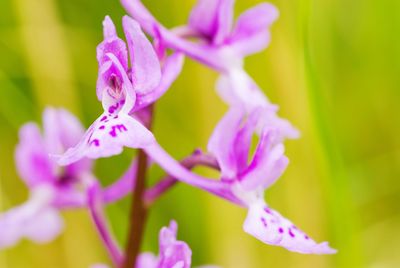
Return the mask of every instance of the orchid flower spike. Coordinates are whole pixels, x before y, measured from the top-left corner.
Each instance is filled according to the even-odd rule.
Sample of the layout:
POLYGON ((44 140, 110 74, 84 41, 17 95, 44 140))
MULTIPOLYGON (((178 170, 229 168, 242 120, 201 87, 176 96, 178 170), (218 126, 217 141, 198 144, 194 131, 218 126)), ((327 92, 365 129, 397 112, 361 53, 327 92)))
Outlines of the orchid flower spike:
POLYGON ((147 106, 161 96, 169 87, 181 70, 183 56, 176 54, 167 59, 162 70, 157 55, 151 44, 142 31, 138 23, 127 16, 123 17, 123 26, 127 42, 132 67, 128 68, 128 52, 125 42, 118 37, 113 23, 108 16, 103 20, 104 34, 104 40, 97 48, 97 58, 99 65, 99 74, 97 84, 97 97, 102 103, 104 111, 100 116, 91 126, 78 144, 59 157, 58 164, 65 165, 72 163, 84 157, 95 158, 112 156, 122 152, 124 146, 134 148, 142 148, 155 141, 153 134, 131 113, 147 106))
POLYGON ((92 162, 86 159, 67 166, 62 169, 50 158, 49 154, 61 153, 67 148, 76 143, 83 133, 83 128, 80 123, 73 115, 62 109, 47 108, 44 112, 43 117, 44 132, 43 136, 38 126, 34 123, 28 123, 21 127, 19 134, 20 140, 15 153, 15 157, 18 173, 30 191, 30 197, 27 202, 0 215, 0 248, 13 246, 23 237, 39 243, 44 243, 52 240, 63 230, 63 222, 59 214, 58 209, 75 204, 84 204, 86 201, 84 193, 76 189, 91 172, 92 162))
POLYGON ((279 128, 264 128, 251 161, 248 164, 248 156, 250 152, 251 140, 256 128, 256 123, 260 114, 254 113, 246 118, 243 111, 238 109, 231 109, 217 126, 208 144, 208 149, 216 158, 220 166, 222 180, 230 183, 232 193, 248 207, 248 214, 243 226, 245 231, 266 244, 281 246, 291 251, 308 254, 329 254, 337 252, 330 248, 326 242, 318 244, 289 221, 267 205, 264 200, 264 190, 268 188, 282 175, 288 164, 288 160, 284 153, 284 147, 281 141, 282 134, 279 128))
MULTIPOLYGON (((218 70, 221 74, 216 86, 218 92, 222 99, 232 107, 239 106, 249 114, 255 109, 264 108, 266 114, 271 115, 270 110, 274 107, 259 87, 243 68, 243 60, 245 56, 258 52, 267 47, 270 41, 270 26, 278 17, 278 11, 272 4, 262 3, 242 13, 234 24, 233 17, 233 10, 234 0, 199 0, 190 15, 188 25, 171 30, 167 29, 158 22, 139 0, 121 0, 124 7, 142 26, 148 33, 160 39, 163 45, 176 51, 180 51, 206 65, 218 70), (184 37, 196 37, 198 42, 189 41, 184 37)), ((291 129, 286 138, 298 138, 299 132, 291 125, 291 129)), ((283 122, 289 127, 290 123, 285 120, 279 119, 277 115, 273 115, 277 120, 272 121, 279 124, 283 122)))

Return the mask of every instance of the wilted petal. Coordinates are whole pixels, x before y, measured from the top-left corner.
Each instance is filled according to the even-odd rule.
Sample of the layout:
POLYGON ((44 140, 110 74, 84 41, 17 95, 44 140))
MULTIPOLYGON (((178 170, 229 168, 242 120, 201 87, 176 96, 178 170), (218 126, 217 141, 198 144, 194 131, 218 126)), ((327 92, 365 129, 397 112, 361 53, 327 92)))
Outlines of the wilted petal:
POLYGON ((228 41, 231 47, 243 57, 250 54, 253 54, 262 50, 269 44, 270 38, 269 26, 277 19, 279 14, 277 9, 273 5, 266 3, 262 3, 244 12, 239 18, 232 34, 228 41))
POLYGON ((21 127, 19 134, 20 141, 15 152, 15 159, 17 167, 17 170, 20 176, 29 187, 35 186, 42 183, 50 183, 56 180, 55 173, 56 166, 50 158, 46 149, 46 145, 43 140, 39 129, 37 125, 33 123, 28 123, 21 127))
POLYGON ((199 0, 196 5, 193 9, 190 16, 189 21, 189 25, 207 37, 215 44, 219 44, 223 42, 226 37, 227 37, 231 30, 233 18, 233 8, 234 0, 199 0))
POLYGON ((249 191, 261 188, 264 189, 271 185, 282 175, 288 164, 289 160, 284 154, 284 147, 281 143, 274 145, 275 133, 272 131, 262 133, 252 161, 249 166, 241 176, 240 182, 244 190, 249 191))
POLYGON ((123 16, 123 26, 127 41, 130 55, 132 70, 132 83, 135 91, 142 95, 155 89, 160 84, 161 74, 160 64, 153 47, 142 31, 138 23, 128 16, 123 16))
POLYGON ((61 165, 67 165, 79 160, 84 157, 93 158, 107 157, 119 154, 123 151, 123 147, 136 148, 143 148, 155 141, 153 134, 148 130, 137 120, 123 113, 114 116, 110 116, 108 113, 104 113, 100 118, 95 121, 86 133, 79 144, 73 148, 69 149, 66 153, 59 157, 58 162, 61 165))
POLYGON ((296 227, 294 224, 287 219, 283 217, 276 211, 268 207, 263 200, 259 200, 250 205, 247 217, 243 225, 244 231, 248 233, 266 244, 281 246, 291 251, 307 254, 331 254, 336 253, 336 250, 330 248, 327 242, 320 243, 318 244, 307 235, 296 227))
POLYGON ((177 224, 172 220, 169 227, 163 227, 160 232, 159 239, 160 251, 158 268, 170 268, 172 267, 177 268, 191 268, 191 251, 189 247, 185 242, 176 240, 177 224))
POLYGON ((236 135, 240 128, 242 120, 244 116, 242 109, 231 108, 217 125, 210 139, 207 147, 209 152, 211 152, 216 158, 218 162, 221 169, 222 176, 232 179, 236 177, 237 171, 237 159, 235 153, 235 141, 236 135))

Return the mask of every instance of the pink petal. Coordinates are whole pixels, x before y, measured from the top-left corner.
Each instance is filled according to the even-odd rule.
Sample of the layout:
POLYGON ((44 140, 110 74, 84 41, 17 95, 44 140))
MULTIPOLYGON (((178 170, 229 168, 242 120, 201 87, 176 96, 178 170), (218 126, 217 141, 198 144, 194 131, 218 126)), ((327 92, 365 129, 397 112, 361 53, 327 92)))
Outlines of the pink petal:
POLYGON ((240 55, 244 56, 258 52, 266 48, 270 40, 270 33, 268 27, 277 19, 279 14, 277 9, 273 5, 266 3, 262 3, 246 11, 239 17, 231 37, 230 37, 228 41, 231 45, 240 55))
POLYGON ((153 47, 142 31, 138 23, 128 16, 123 16, 123 26, 127 41, 130 55, 132 70, 132 83, 136 92, 143 94, 147 93, 155 89, 160 84, 161 74, 160 64, 153 47))
POLYGON ((99 73, 98 81, 101 80, 104 81, 99 84, 104 87, 101 90, 101 99, 104 110, 112 114, 119 112, 120 110, 124 110, 126 114, 131 110, 135 103, 136 97, 136 93, 128 76, 127 72, 124 68, 121 63, 115 55, 111 53, 107 53, 105 56, 108 60, 107 69, 103 70, 104 72, 99 73), (110 80, 113 79, 114 83, 110 80))
POLYGON ((58 109, 47 107, 43 114, 43 118, 44 138, 48 148, 47 152, 53 154, 58 153, 62 153, 64 149, 72 146, 78 142, 80 138, 84 133, 84 129, 82 125, 77 118, 65 109, 58 109))
MULTIPOLYGON (((48 149, 47 150, 48 154, 60 154, 65 152, 65 150, 77 144, 84 133, 84 129, 79 120, 66 110, 62 109, 46 108, 43 114, 44 138, 48 149)), ((92 167, 92 160, 84 159, 65 168, 67 176, 73 176, 83 172, 90 171, 92 167)))
POLYGON ((176 240, 177 225, 175 221, 171 221, 170 226, 168 227, 163 227, 160 232, 159 241, 160 246, 159 261, 158 268, 169 268, 173 267, 186 268, 191 268, 191 250, 185 242, 176 240))
POLYGON ((58 211, 50 206, 50 204, 53 193, 50 188, 40 187, 41 188, 36 188, 30 200, 21 206, 14 208, 0 216, 0 248, 4 248, 13 246, 23 238, 29 239, 39 243, 45 243, 50 241, 60 234, 63 228, 63 223, 58 211))
POLYGON ((264 189, 270 186, 282 175, 288 164, 288 158, 284 154, 284 147, 282 143, 275 145, 273 143, 275 138, 274 137, 275 133, 272 131, 263 133, 257 146, 255 154, 252 161, 240 179, 240 183, 244 190, 249 191, 261 188, 264 189))
POLYGON ((162 69, 162 74, 160 84, 152 91, 147 94, 137 96, 137 100, 133 109, 133 111, 137 111, 145 107, 159 99, 170 87, 172 83, 176 80, 182 69, 184 58, 183 54, 179 53, 175 53, 168 57, 164 63, 162 69))
POLYGON ((237 171, 237 160, 234 149, 235 147, 235 141, 236 135, 240 128, 242 120, 244 116, 243 111, 235 108, 231 108, 217 125, 210 139, 207 147, 209 152, 213 154, 217 159, 221 169, 221 172, 223 177, 232 179, 236 177, 237 171))
POLYGON ((260 119, 258 127, 260 130, 260 132, 265 131, 272 130, 276 132, 275 143, 281 142, 287 138, 291 139, 295 139, 300 136, 300 132, 287 120, 279 117, 277 114, 278 107, 274 105, 269 105, 263 109, 260 119))
POLYGON ((232 55, 227 52, 225 53, 221 53, 221 50, 217 47, 192 42, 179 37, 170 31, 160 26, 155 28, 157 35, 155 36, 161 40, 159 41, 167 47, 171 48, 179 52, 182 52, 196 60, 220 71, 226 71, 229 66, 236 63, 235 55, 232 55))
POLYGON ((291 251, 307 254, 331 254, 336 253, 336 250, 330 248, 327 242, 320 243, 318 244, 307 235, 296 227, 294 224, 287 219, 283 217, 276 211, 268 207, 263 200, 259 200, 250 205, 247 217, 243 226, 244 231, 261 241, 267 244, 281 246, 291 251))
POLYGON ((196 5, 193 9, 190 16, 189 21, 189 25, 204 35, 212 40, 214 44, 219 44, 223 42, 230 32, 231 30, 233 18, 233 8, 234 0, 199 0, 196 5))
POLYGON ((117 37, 117 34, 115 26, 113 22, 109 16, 106 16, 104 20, 103 21, 103 29, 104 39, 109 39, 117 37))
POLYGON ((145 252, 146 253, 142 253, 138 256, 135 268, 159 268, 158 263, 158 259, 155 255, 151 253, 145 252))
POLYGON ((121 0, 121 3, 126 10, 129 15, 133 17, 136 21, 138 21, 141 26, 146 32, 154 37, 156 36, 155 27, 161 26, 159 22, 157 20, 148 10, 141 2, 140 0, 121 0))
POLYGON ((15 151, 15 161, 17 166, 17 170, 19 175, 29 187, 32 187, 44 183, 51 183, 56 180, 55 173, 56 166, 50 158, 48 153, 46 150, 46 145, 43 140, 39 129, 37 125, 33 123, 28 123, 20 128, 19 135, 20 141, 15 151))
MULTIPOLYGON (((128 54, 125 42, 118 37, 113 23, 109 16, 106 16, 103 22, 104 34, 104 41, 100 43, 97 47, 97 58, 99 65, 98 78, 96 87, 96 91, 98 99, 101 100, 103 93, 104 89, 109 86, 110 82, 110 77, 114 72, 113 64, 110 61, 108 54, 112 54, 116 58, 118 63, 122 66, 119 71, 124 73, 128 71, 128 54)), ((118 77, 122 80, 121 76, 118 77)))
POLYGON ((99 44, 97 48, 97 59, 99 63, 99 66, 103 65, 107 61, 106 54, 111 53, 115 55, 121 63, 125 70, 127 70, 128 64, 128 54, 125 42, 117 36, 114 25, 112 21, 109 16, 106 16, 103 22, 104 32, 104 41, 99 44))
POLYGON ((248 165, 248 159, 250 151, 251 141, 252 143, 252 137, 255 132, 260 115, 259 110, 256 110, 250 114, 247 118, 241 129, 237 133, 234 143, 234 149, 237 161, 238 170, 238 174, 242 174, 248 165))
POLYGON ((25 231, 25 236, 38 243, 46 243, 51 241, 60 234, 63 228, 63 222, 58 211, 55 209, 50 207, 40 212, 35 219, 32 219, 28 224, 24 225, 25 231))
POLYGON ((233 68, 226 75, 221 75, 217 83, 217 91, 223 100, 231 106, 241 106, 245 109, 248 114, 252 113, 255 109, 259 109, 261 107, 265 107, 269 105, 269 101, 262 91, 247 73, 241 68, 233 68))
POLYGON ((143 148, 155 141, 153 134, 148 130, 137 120, 123 113, 113 116, 111 116, 107 113, 105 113, 95 121, 86 133, 79 144, 67 151, 66 153, 59 157, 58 162, 61 165, 67 165, 79 160, 84 157, 93 158, 107 157, 119 154, 123 151, 123 147, 136 148, 143 148))

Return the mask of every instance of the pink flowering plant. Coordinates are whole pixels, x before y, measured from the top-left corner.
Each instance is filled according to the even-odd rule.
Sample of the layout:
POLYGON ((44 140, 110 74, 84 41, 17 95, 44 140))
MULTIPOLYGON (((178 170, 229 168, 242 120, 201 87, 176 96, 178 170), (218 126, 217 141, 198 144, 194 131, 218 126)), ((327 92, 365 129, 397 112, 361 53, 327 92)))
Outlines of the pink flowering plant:
MULTIPOLYGON (((177 223, 172 220, 169 226, 161 229, 159 236, 159 253, 139 253, 148 212, 155 201, 178 182, 186 183, 248 210, 242 230, 265 244, 279 246, 291 251, 306 254, 331 254, 337 252, 326 243, 317 243, 290 221, 268 205, 264 199, 264 192, 278 180, 290 161, 285 155, 284 140, 298 137, 299 133, 289 122, 277 115, 277 106, 271 103, 244 68, 243 60, 248 55, 263 51, 271 41, 269 28, 278 17, 278 10, 271 4, 263 3, 247 10, 234 21, 233 10, 234 0, 199 0, 191 12, 187 25, 167 29, 153 16, 139 0, 120 0, 128 14, 121 19, 125 39, 120 38, 110 17, 106 16, 103 22, 104 39, 97 47, 98 74, 96 95, 104 110, 86 131, 75 117, 64 109, 47 108, 43 114, 43 130, 36 123, 28 123, 21 127, 20 140, 15 153, 18 174, 30 190, 30 197, 25 203, 0 215, 0 248, 13 247, 22 237, 40 243, 49 242, 62 232, 64 226, 60 211, 67 209, 85 208, 89 211, 95 226, 108 252, 114 267, 134 268, 184 268, 191 267, 191 249, 185 242, 177 240, 177 223), (218 72, 220 76, 216 84, 217 91, 229 108, 210 136, 206 152, 198 149, 180 161, 173 158, 158 142, 151 130, 154 106, 180 74, 185 55, 218 72), (132 193, 132 203, 129 234, 125 250, 121 249, 110 230, 103 209, 105 205, 119 200, 132 193), (102 187, 92 171, 93 162, 97 159, 121 154, 125 148, 137 149, 138 152, 122 177, 109 186, 102 187), (148 167, 158 164, 167 175, 151 187, 146 184, 148 167), (195 166, 204 166, 219 172, 219 180, 201 176, 191 171, 195 166), (251 147, 253 136, 258 139, 254 153, 251 147), (153 38, 152 43, 144 33, 153 38)), ((95 264, 91 267, 107 267, 102 264, 95 264)))

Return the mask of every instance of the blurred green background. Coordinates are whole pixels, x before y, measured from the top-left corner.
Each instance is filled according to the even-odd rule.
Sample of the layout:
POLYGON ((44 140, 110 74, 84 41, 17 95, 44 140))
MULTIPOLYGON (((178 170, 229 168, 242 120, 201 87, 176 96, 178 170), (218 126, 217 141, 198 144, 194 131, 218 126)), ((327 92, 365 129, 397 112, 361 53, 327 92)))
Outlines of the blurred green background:
MULTIPOLYGON (((347 0, 275 0, 282 15, 272 29, 272 45, 264 52, 246 59, 247 69, 273 102, 281 106, 280 114, 293 122, 302 132, 302 139, 287 142, 287 153, 291 161, 287 172, 266 194, 266 200, 317 240, 328 240, 340 252, 333 256, 301 255, 263 244, 241 230, 246 211, 186 185, 177 186, 154 205, 147 227, 144 250, 157 251, 158 229, 173 218, 179 223, 179 238, 188 242, 193 251, 194 265, 213 263, 226 267, 400 267, 400 184, 399 180, 400 170, 400 1, 347 0)), ((44 107, 48 105, 67 107, 88 126, 102 110, 95 96, 96 68, 95 47, 102 39, 101 19, 108 13, 118 25, 124 12, 117 0, 1 0, 0 5, 0 205, 1 212, 23 202, 27 196, 27 190, 16 174, 13 156, 18 128, 29 120, 39 121, 44 107)), ((216 73, 188 59, 182 74, 168 93, 160 101, 156 109, 155 133, 161 144, 175 157, 182 158, 196 147, 204 148, 214 126, 227 109, 214 92, 216 73)), ((0 267, 32 267, 81 268, 97 262, 110 263, 85 210, 64 212, 67 229, 56 241, 46 245, 37 245, 24 241, 14 248, 0 251, 0 267)), ((183 25, 195 0, 143 1, 168 26, 183 25)), ((96 173, 105 186, 117 178, 129 164, 132 153, 128 150, 122 156, 97 161, 96 173)), ((116 235, 121 244, 125 243, 129 206, 129 198, 107 208, 116 235)), ((236 11, 239 12, 261 1, 257 0, 237 0, 236 11)), ((162 174, 159 170, 152 170, 152 181, 162 174)))

